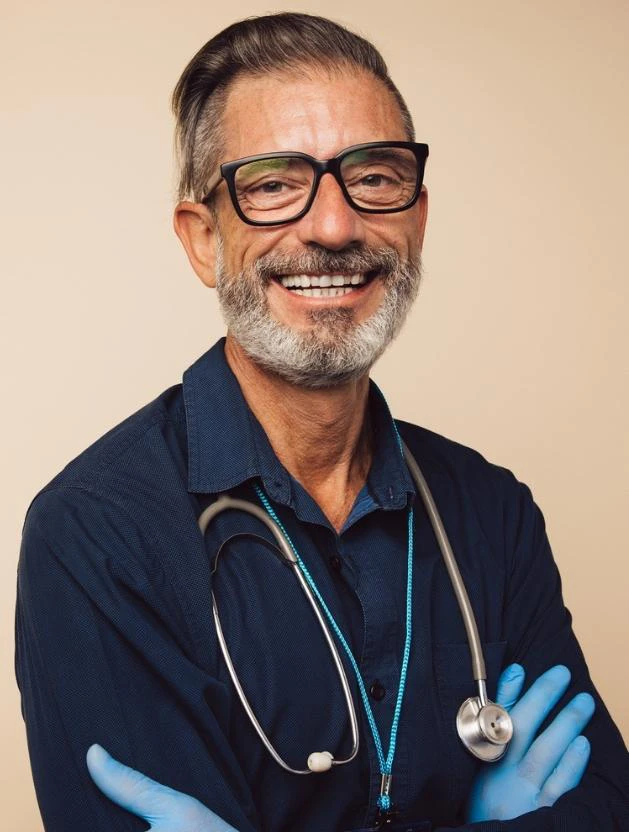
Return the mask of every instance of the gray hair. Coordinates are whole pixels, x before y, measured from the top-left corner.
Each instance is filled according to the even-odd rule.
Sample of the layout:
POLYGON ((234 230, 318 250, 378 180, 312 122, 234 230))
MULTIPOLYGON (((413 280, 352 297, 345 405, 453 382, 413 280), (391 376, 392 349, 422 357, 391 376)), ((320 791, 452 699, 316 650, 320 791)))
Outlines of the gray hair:
POLYGON ((238 77, 246 74, 257 75, 275 71, 306 72, 310 69, 319 69, 327 72, 340 71, 349 67, 368 72, 381 81, 394 96, 400 108, 403 124, 409 140, 414 141, 414 128, 408 107, 389 75, 384 59, 370 42, 329 19, 301 13, 284 13, 246 18, 229 26, 206 43, 186 66, 173 92, 172 107, 176 120, 175 144, 179 168, 178 199, 200 201, 204 196, 208 179, 218 164, 221 142, 221 121, 230 84, 238 77))
POLYGON ((225 265, 223 237, 218 227, 216 233, 216 287, 222 313, 230 334, 254 363, 292 385, 313 389, 332 388, 362 377, 370 369, 401 329, 419 290, 421 278, 421 258, 403 257, 393 248, 362 245, 338 251, 313 246, 299 253, 268 252, 238 273, 230 273, 225 265), (364 321, 355 324, 353 309, 340 305, 308 310, 309 326, 304 332, 282 323, 271 314, 265 286, 278 274, 310 273, 379 273, 386 291, 379 308, 364 321))

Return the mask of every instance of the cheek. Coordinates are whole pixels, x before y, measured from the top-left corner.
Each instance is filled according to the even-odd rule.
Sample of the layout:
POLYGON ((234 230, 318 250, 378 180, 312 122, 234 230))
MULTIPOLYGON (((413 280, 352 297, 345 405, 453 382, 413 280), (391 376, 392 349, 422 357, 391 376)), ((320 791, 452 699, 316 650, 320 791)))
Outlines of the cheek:
POLYGON ((407 212, 401 212, 397 214, 383 215, 373 215, 369 216, 365 242, 367 246, 374 248, 383 247, 395 249, 402 258, 416 257, 421 252, 421 246, 419 233, 420 219, 416 205, 407 212))
POLYGON ((290 232, 287 228, 275 228, 271 229, 247 225, 236 214, 230 205, 231 213, 222 216, 219 225, 220 231, 223 241, 223 254, 225 267, 229 274, 239 274, 244 269, 252 266, 258 259, 272 251, 290 251, 290 244, 283 244, 283 240, 289 236, 290 232))

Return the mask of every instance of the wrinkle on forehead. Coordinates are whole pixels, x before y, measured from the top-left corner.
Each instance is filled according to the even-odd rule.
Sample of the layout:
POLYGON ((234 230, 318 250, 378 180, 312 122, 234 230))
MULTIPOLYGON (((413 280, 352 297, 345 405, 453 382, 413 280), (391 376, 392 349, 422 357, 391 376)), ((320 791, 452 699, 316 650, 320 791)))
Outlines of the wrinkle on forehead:
POLYGON ((407 139, 399 106, 393 94, 380 79, 365 71, 348 65, 323 68, 308 66, 273 73, 241 76, 230 86, 223 114, 224 161, 277 150, 297 150, 321 158, 329 158, 348 146, 369 141, 407 139))

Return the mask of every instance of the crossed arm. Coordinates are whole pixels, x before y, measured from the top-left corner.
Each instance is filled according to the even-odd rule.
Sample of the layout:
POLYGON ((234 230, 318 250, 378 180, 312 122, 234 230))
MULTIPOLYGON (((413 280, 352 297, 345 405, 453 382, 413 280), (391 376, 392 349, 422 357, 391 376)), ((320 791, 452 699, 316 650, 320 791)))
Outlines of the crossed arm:
MULTIPOLYGON (((580 734, 594 712, 594 700, 588 693, 579 694, 570 701, 543 732, 537 736, 541 724, 566 690, 570 680, 570 673, 564 666, 555 666, 537 679, 523 697, 519 698, 524 682, 524 669, 515 663, 504 671, 499 680, 496 700, 509 711, 514 724, 514 737, 504 758, 497 764, 486 764, 475 779, 468 803, 467 822, 510 819, 545 806, 550 806, 566 792, 578 785, 587 765, 590 749, 589 741, 580 734)), ((87 764, 93 780, 105 795, 121 807, 150 823, 152 832, 237 832, 234 828, 196 799, 158 783, 113 759, 101 746, 93 745, 87 753, 87 764)))
MULTIPOLYGON (((52 831, 142 829, 142 822, 102 796, 90 781, 84 754, 90 745, 99 740, 120 759, 197 798, 240 832, 261 828, 260 817, 272 817, 271 797, 261 812, 223 726, 228 720, 228 700, 212 669, 204 664, 211 638, 209 618, 187 603, 174 569, 175 559, 161 558, 160 540, 147 539, 144 532, 108 500, 69 488, 40 498, 40 510, 31 512, 25 529, 17 611, 17 666, 35 781, 45 826, 52 831), (51 528, 50 517, 62 517, 64 522, 51 528), (95 525, 103 532, 99 541, 93 537, 95 525)), ((568 664, 573 676, 569 696, 583 689, 593 694, 598 706, 587 732, 592 741, 592 759, 579 787, 558 800, 562 787, 557 778, 539 776, 528 796, 537 807, 557 803, 530 816, 530 802, 515 806, 515 818, 504 825, 512 832, 624 828, 627 818, 626 785, 627 759, 622 740, 594 689, 562 603, 559 580, 548 550, 542 525, 538 523, 534 536, 519 534, 506 547, 516 552, 505 609, 504 631, 509 634, 509 660, 521 662, 532 679, 556 663, 568 664)), ((516 757, 517 742, 504 762, 487 769, 474 783, 467 819, 468 824, 497 813, 502 794, 524 797, 532 770, 528 749, 539 726, 538 722, 521 757, 516 757), (489 814, 473 814, 475 796, 490 805, 489 814)), ((579 758, 579 741, 558 760, 579 758)), ((193 575, 185 585, 193 587, 203 582, 193 575)), ((534 511, 528 498, 522 511, 534 511)), ((494 822, 482 828, 496 832, 494 822)), ((310 816, 309 828, 319 828, 310 816)))

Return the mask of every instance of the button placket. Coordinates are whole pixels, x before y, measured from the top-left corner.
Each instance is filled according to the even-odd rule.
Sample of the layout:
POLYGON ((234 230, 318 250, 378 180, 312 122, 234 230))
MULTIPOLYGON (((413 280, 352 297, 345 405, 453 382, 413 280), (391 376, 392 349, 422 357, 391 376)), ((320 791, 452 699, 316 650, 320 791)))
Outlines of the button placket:
POLYGON ((378 679, 375 679, 371 684, 369 688, 369 693, 372 699, 378 702, 382 701, 386 695, 386 689, 378 679))
POLYGON ((329 564, 332 570, 337 573, 341 573, 343 565, 341 558, 337 554, 333 554, 329 556, 329 564))

